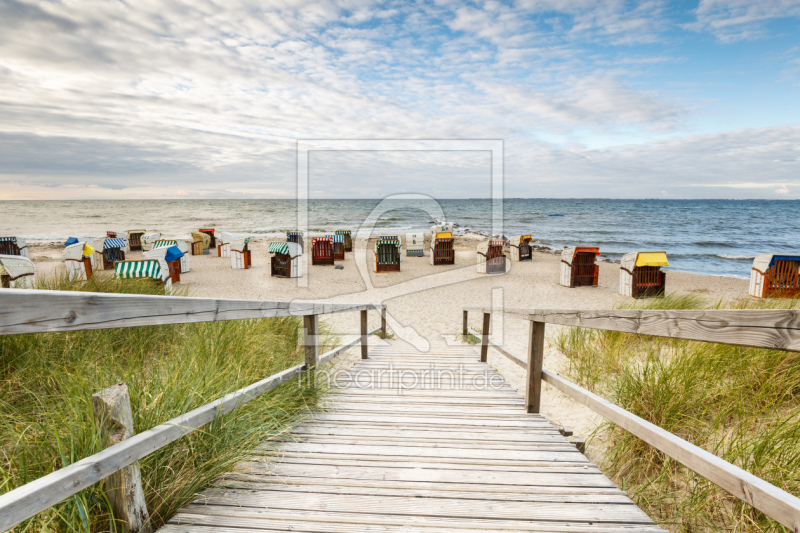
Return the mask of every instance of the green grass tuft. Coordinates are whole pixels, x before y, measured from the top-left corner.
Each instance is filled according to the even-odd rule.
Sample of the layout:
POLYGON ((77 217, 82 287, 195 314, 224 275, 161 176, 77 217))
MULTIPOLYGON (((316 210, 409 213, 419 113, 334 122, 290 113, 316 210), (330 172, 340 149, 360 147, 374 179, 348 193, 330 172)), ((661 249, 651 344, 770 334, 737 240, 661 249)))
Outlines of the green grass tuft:
MULTIPOLYGON (((558 347, 569 358, 571 379, 645 419, 796 495, 800 494, 800 376, 800 353, 748 348, 576 328, 563 328, 555 340, 558 347)), ((634 499, 643 509, 661 524, 676 532, 715 531, 784 532, 781 526, 618 427, 608 423, 600 429, 608 444, 604 468, 634 499)), ((637 302, 626 308, 663 309, 769 309, 798 307, 797 300, 744 300, 733 302, 710 302, 696 296, 668 296, 664 298, 637 302)))
MULTIPOLYGON (((302 322, 299 317, 12 336, 0 337, 0 466, 0 494, 104 449, 92 412, 91 395, 115 383, 125 382, 129 388, 137 433, 303 361, 299 343, 302 322)), ((315 403, 321 391, 313 387, 300 387, 296 381, 284 385, 145 458, 141 463, 148 509, 156 528, 212 481, 254 452, 258 444, 281 435, 315 403)), ((113 525, 102 481, 16 527, 16 531, 108 531, 113 525)), ((146 280, 116 280, 102 275, 86 283, 71 283, 62 278, 42 281, 38 288, 146 294, 164 294, 162 285, 146 280)))

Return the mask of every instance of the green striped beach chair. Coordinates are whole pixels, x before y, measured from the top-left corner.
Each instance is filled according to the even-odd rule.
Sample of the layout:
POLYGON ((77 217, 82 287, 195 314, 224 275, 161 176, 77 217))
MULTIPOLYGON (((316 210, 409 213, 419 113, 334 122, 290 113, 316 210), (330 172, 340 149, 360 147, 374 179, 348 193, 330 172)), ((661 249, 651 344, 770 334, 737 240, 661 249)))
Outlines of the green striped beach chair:
POLYGON ((115 263, 115 278, 149 278, 163 281, 167 289, 171 289, 172 283, 169 274, 169 267, 163 259, 147 259, 143 260, 134 260, 122 261, 115 263))
POLYGON ((400 243, 398 238, 382 237, 376 241, 375 250, 375 272, 400 272, 400 243))

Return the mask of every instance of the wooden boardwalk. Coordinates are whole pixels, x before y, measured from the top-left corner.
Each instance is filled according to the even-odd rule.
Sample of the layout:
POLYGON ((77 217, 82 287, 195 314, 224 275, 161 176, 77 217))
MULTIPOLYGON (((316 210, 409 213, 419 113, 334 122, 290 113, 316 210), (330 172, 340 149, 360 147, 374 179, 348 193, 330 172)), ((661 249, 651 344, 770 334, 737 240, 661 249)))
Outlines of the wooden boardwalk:
POLYGON ((357 362, 350 377, 342 376, 326 403, 327 409, 292 431, 291 438, 264 449, 264 460, 241 464, 235 474, 179 511, 162 529, 163 533, 259 532, 409 532, 448 533, 486 531, 652 532, 663 531, 541 415, 525 414, 522 397, 485 363, 480 363, 476 347, 452 347, 425 354, 392 344, 370 349, 370 359, 357 362), (425 378, 426 369, 428 382, 400 390, 400 371, 406 388, 425 378))

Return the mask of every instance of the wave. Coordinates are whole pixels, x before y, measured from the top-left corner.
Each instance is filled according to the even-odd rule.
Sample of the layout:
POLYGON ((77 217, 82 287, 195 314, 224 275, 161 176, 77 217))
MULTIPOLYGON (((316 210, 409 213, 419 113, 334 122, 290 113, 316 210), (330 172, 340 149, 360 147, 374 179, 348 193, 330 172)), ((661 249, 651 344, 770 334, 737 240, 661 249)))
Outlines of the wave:
POLYGON ((742 255, 720 254, 715 254, 715 257, 732 260, 751 260, 755 258, 755 255, 742 255))

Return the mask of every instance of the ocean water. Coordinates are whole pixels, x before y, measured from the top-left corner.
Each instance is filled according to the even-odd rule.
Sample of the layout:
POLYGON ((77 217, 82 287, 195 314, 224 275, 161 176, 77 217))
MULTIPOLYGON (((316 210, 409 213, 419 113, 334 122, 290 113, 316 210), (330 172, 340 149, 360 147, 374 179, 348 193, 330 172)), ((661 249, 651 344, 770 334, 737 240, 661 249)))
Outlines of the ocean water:
MULTIPOLYGON (((666 250, 673 270, 748 278, 753 257, 760 253, 800 254, 800 201, 545 199, 505 199, 502 235, 532 234, 536 243, 554 248, 570 245, 595 245, 601 247, 602 257, 614 260, 631 251, 666 250)), ((69 236, 102 237, 106 230, 144 229, 161 231, 165 236, 180 236, 202 227, 210 227, 241 234, 282 238, 285 232, 297 226, 296 202, 292 200, 149 200, 107 201, 0 201, 0 234, 20 235, 34 241, 62 241, 69 236)), ((382 212, 372 230, 373 234, 428 231, 432 220, 443 218, 458 225, 457 232, 473 231, 492 235, 492 205, 489 199, 457 200, 437 200, 441 215, 421 200, 385 200, 379 208, 382 212)), ((311 235, 324 235, 338 229, 358 229, 381 200, 311 200, 308 205, 308 228, 311 235)))

